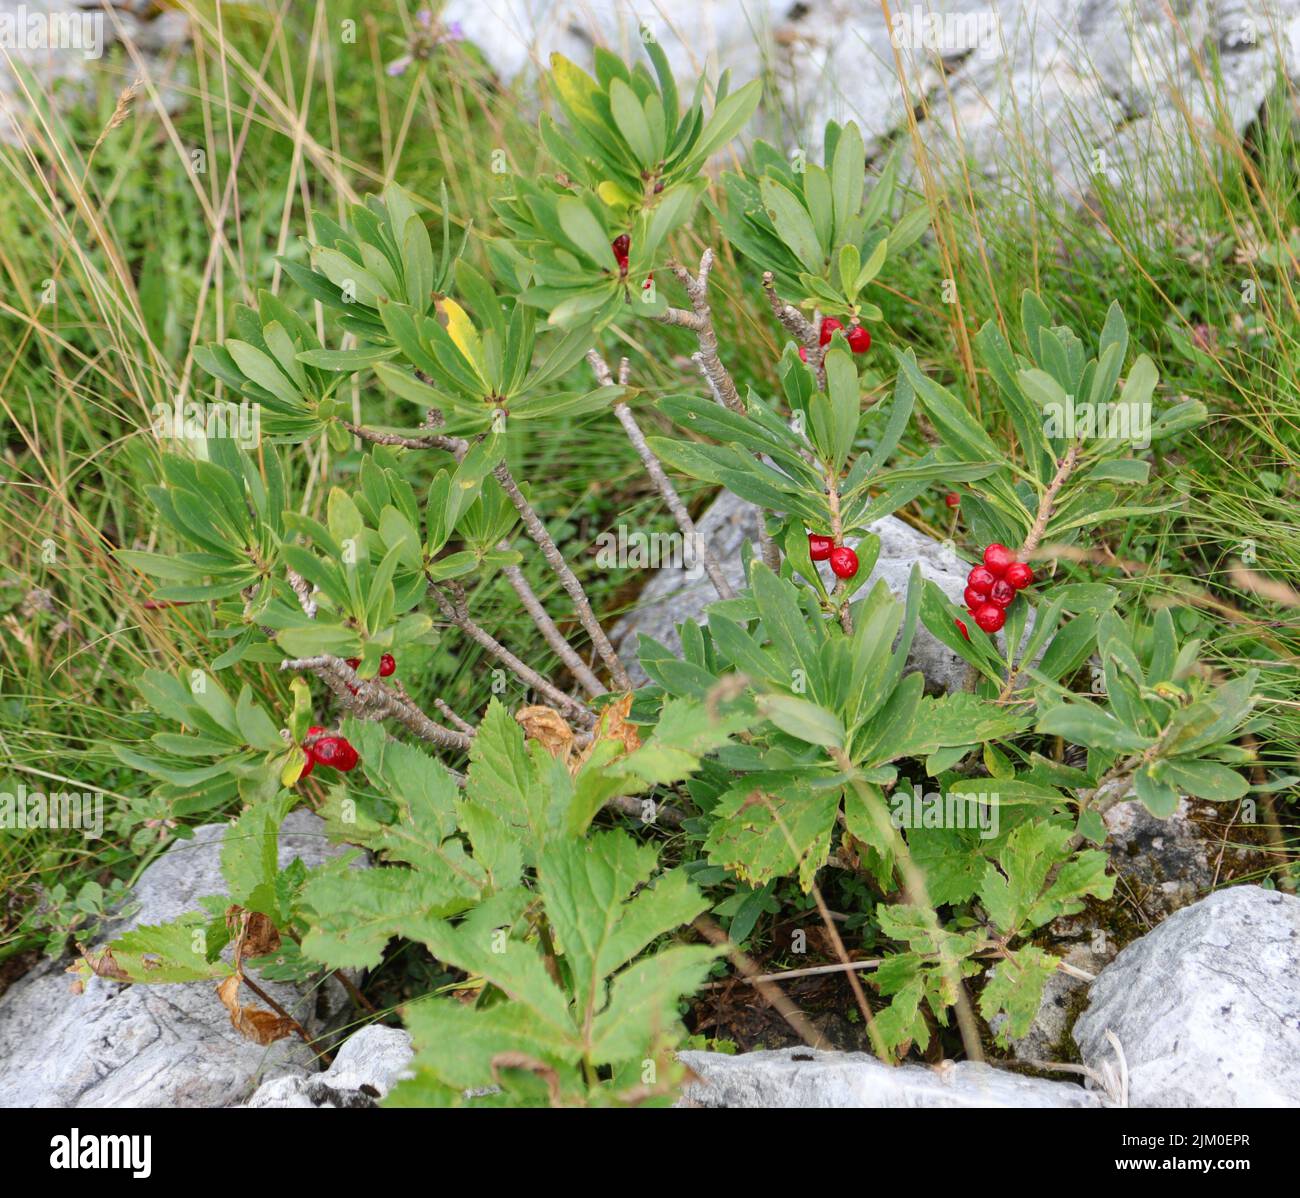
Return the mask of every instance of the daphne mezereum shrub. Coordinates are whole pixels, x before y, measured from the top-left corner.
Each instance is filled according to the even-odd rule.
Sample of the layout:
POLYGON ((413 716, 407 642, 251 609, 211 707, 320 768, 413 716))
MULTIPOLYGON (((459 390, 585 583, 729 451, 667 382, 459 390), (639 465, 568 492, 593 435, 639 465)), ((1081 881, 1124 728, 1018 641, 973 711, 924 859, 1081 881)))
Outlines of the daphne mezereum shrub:
POLYGON ((316 216, 309 256, 283 262, 297 293, 238 311, 232 337, 201 352, 201 366, 260 413, 262 444, 250 452, 225 439, 166 456, 153 498, 170 539, 161 553, 122 552, 124 562, 157 580, 157 602, 210 605, 212 660, 179 676, 146 670, 139 690, 168 723, 146 755, 121 749, 175 814, 240 811, 221 860, 230 893, 172 924, 138 930, 81 959, 80 971, 142 983, 211 980, 241 1031, 262 1042, 303 1032, 290 1014, 244 1000, 244 982, 376 966, 394 938, 416 942, 465 978, 460 997, 428 996, 403 1010, 418 1050, 416 1075, 392 1099, 404 1103, 647 1103, 672 1098, 684 1002, 733 949, 709 910, 740 943, 781 884, 820 898, 819 870, 850 871, 884 964, 854 989, 875 1051, 893 1061, 953 1020, 970 1055, 980 1057, 981 1019, 1011 1038, 1025 1032, 1057 959, 1033 942, 1036 929, 1109 893, 1102 814, 1131 792, 1162 817, 1185 795, 1238 799, 1254 677, 1213 682, 1167 611, 1123 610, 1114 587, 1059 577, 1061 551, 1100 527, 1172 505, 1151 482, 1144 447, 1194 425, 1205 413, 1190 401, 1153 413, 1156 372, 1148 356, 1132 356, 1120 307, 1082 338, 1026 293, 1017 330, 985 324, 976 346, 990 382, 976 407, 927 376, 910 350, 897 350, 892 395, 865 406, 859 369, 880 277, 927 228, 925 208, 900 213, 892 163, 869 189, 858 128, 828 124, 822 164, 793 165, 771 145, 754 144, 746 173, 709 183, 702 169, 748 122, 759 84, 681 99, 659 47, 647 45, 652 69, 597 52, 595 79, 558 57, 550 75, 560 112, 540 122, 549 173, 513 180, 490 234, 454 238, 444 191, 437 253, 418 201, 396 186, 352 208, 344 224, 316 216), (643 636, 639 656, 650 683, 634 689, 586 592, 506 458, 507 439, 606 413, 620 422, 688 544, 700 543, 672 474, 725 488, 763 509, 761 541, 745 550, 745 586, 738 591, 705 546, 701 565, 718 593, 702 624, 684 623, 680 655, 643 636), (708 292, 713 251, 688 271, 669 247, 704 202, 788 337, 774 394, 739 393, 715 329, 708 292), (880 545, 869 526, 936 486, 957 485, 972 557, 969 615, 915 569, 905 599, 869 582, 880 545), (425 712, 399 682, 404 650, 438 636, 470 639, 520 681, 528 700, 512 711, 497 697, 470 720, 441 700, 425 712), (670 435, 644 436, 632 363, 607 364, 599 346, 610 328, 650 320, 690 331, 699 369, 655 405, 670 435), (544 677, 481 621, 464 584, 489 572, 503 574, 564 670, 544 677), (279 822, 310 793, 336 839, 371 852, 374 868, 276 866, 279 822), (285 464, 315 439, 367 448, 356 484, 330 491, 323 521, 308 516, 285 464), (969 665, 969 687, 935 697, 906 665, 919 622, 969 665), (568 636, 531 588, 518 547, 530 541, 560 581, 568 636), (360 376, 362 412, 385 389, 410 409, 406 429, 355 420, 350 392, 360 376), (267 666, 292 675, 290 710, 265 686, 267 666), (320 344, 312 301, 342 349, 320 344))

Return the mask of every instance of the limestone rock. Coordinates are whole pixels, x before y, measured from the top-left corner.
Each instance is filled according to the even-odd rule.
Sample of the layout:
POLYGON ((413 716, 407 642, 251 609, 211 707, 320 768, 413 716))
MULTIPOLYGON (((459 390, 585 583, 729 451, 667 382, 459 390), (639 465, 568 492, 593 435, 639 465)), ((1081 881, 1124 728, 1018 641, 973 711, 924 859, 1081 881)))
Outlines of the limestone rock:
MULTIPOLYGON (((124 985, 93 977, 80 995, 73 994, 65 960, 39 966, 13 985, 0 1000, 0 1106, 66 1107, 225 1106, 247 1098, 262 1075, 315 1070, 315 1053, 297 1037, 261 1047, 236 1033, 210 982, 167 985, 124 985)), ((106 940, 138 926, 166 922, 196 908, 198 897, 225 892, 220 870, 220 846, 227 824, 197 828, 193 840, 177 842, 144 872, 132 894, 138 912, 107 932, 106 940)), ((313 1036, 329 1029, 345 1002, 342 989, 334 980, 307 993, 287 984, 261 983, 313 1036)), ((279 859, 282 868, 298 857, 311 867, 340 851, 327 841, 322 820, 302 809, 287 816, 280 836, 279 859)))
POLYGON ((251 1108, 348 1108, 373 1106, 388 1093, 404 1073, 413 1055, 410 1035, 404 1030, 373 1023, 357 1031, 343 1043, 330 1067, 322 1072, 308 1076, 293 1074, 264 1082, 247 1104, 251 1108))
POLYGON ((1219 891, 1173 914, 1152 932, 1129 944, 1090 986, 1089 1004, 1072 1032, 1087 1066, 1118 1072, 1118 1060, 1105 1032, 1117 1035, 1127 1064, 1130 1106, 1294 1107, 1300 1104, 1300 898, 1250 885, 1219 891))
POLYGON ((685 1087, 679 1105, 708 1107, 843 1108, 874 1107, 1099 1107, 1102 1100, 1078 1084, 1030 1078, 983 1064, 946 1062, 938 1068, 912 1064, 890 1067, 869 1054, 826 1052, 801 1047, 730 1055, 692 1051, 680 1053, 678 1058, 700 1078, 685 1087))

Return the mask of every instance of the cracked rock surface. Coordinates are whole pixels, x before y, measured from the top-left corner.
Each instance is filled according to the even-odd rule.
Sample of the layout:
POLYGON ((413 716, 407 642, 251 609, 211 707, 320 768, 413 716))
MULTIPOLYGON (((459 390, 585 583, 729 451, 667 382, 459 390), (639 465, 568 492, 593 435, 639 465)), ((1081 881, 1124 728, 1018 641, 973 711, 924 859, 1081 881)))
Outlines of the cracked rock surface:
POLYGON ((1151 932, 1125 947, 1090 987, 1089 1004, 1072 1031, 1085 1063, 1098 1071, 1117 1068, 1117 1056, 1104 1035, 1108 1029, 1118 1036, 1128 1067, 1130 1105, 1185 1107, 1300 1106, 1300 898, 1247 885, 1219 891, 1173 914, 1151 932))
POLYGON ((869 1054, 829 1052, 800 1048, 750 1052, 736 1055, 691 1051, 679 1053, 679 1057, 700 1079, 685 1086, 679 1105, 688 1107, 801 1108, 923 1107, 928 1108, 998 1107, 1099 1107, 1102 1099, 1075 1083, 1036 1079, 978 1063, 949 1061, 936 1068, 913 1064, 890 1067, 869 1054))
POLYGON ((1048 163, 1061 200, 1077 205, 1093 196, 1099 176, 1131 179, 1136 200, 1150 202, 1197 164, 1187 121, 1210 129, 1221 116, 1239 135, 1254 119, 1281 65, 1293 79, 1300 73, 1300 0, 946 0, 942 5, 895 4, 889 25, 880 7, 843 0, 746 0, 736 3, 663 0, 644 6, 621 0, 596 6, 580 0, 451 0, 444 11, 484 53, 501 78, 527 86, 556 50, 589 68, 596 43, 634 57, 644 36, 660 42, 678 78, 729 67, 737 84, 769 73, 777 95, 769 138, 787 130, 787 150, 803 147, 818 161, 825 121, 856 119, 872 156, 908 138, 907 112, 916 110, 920 136, 935 164, 970 168, 1015 196, 1024 197, 1025 150, 1048 163), (1214 59, 1222 88, 1207 89, 1214 59))
MULTIPOLYGON (((161 985, 124 985, 93 976, 80 995, 73 994, 65 960, 38 966, 14 984, 0 1000, 0 1106, 67 1107, 224 1106, 246 1100, 264 1074, 305 1073, 316 1070, 315 1053, 296 1036, 262 1048, 235 1032, 211 982, 161 985)), ((132 894, 139 912, 108 931, 107 940, 138 926, 168 922, 196 908, 198 897, 224 893, 219 850, 228 825, 198 827, 192 840, 177 842, 144 872, 132 894)), ((259 983, 313 1035, 326 1031, 347 1003, 341 986, 334 981, 308 992, 284 983, 259 983)), ((322 820, 302 809, 286 817, 278 844, 281 868, 298 856, 310 867, 341 851, 327 841, 322 820)))

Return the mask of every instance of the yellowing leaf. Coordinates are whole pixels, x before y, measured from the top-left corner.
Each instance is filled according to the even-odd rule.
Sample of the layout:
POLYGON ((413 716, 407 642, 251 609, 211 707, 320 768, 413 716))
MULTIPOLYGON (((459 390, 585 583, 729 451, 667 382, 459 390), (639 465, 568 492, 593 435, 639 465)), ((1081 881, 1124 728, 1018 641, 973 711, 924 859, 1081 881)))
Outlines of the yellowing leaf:
POLYGON ((302 749, 295 747, 290 753, 280 773, 280 783, 282 787, 289 788, 297 784, 308 764, 308 757, 302 749))
POLYGON ((461 352, 477 369, 481 359, 480 343, 477 332, 468 314, 451 298, 443 298, 440 306, 447 318, 447 331, 453 342, 461 352))
POLYGON ((612 180, 604 180, 596 189, 599 197, 606 205, 616 208, 624 208, 636 205, 639 201, 639 197, 633 195, 612 180))

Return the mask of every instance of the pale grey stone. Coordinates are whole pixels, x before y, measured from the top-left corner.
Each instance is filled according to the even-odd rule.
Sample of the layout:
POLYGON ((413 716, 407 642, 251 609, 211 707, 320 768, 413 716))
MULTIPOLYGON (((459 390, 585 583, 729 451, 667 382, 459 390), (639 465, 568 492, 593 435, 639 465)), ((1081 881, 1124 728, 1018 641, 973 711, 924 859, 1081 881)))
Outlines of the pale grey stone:
POLYGON ((737 83, 767 74, 779 99, 754 127, 819 161, 825 121, 858 121, 873 157, 899 140, 908 147, 908 111, 916 111, 920 137, 935 165, 958 172, 963 166, 1005 190, 1012 203, 1024 201, 1026 163, 1021 141, 1046 162, 1061 200, 1078 204, 1092 197, 1099 172, 1119 179, 1151 203, 1199 166, 1186 117, 1213 125, 1220 104, 1238 135, 1252 122, 1280 67, 1300 78, 1300 0, 946 0, 941 4, 903 2, 892 7, 893 26, 878 7, 847 0, 752 0, 723 4, 662 0, 648 7, 627 2, 591 5, 579 0, 450 0, 444 16, 458 21, 503 78, 528 84, 556 50, 587 67, 597 43, 634 57, 644 35, 658 40, 680 78, 729 67, 737 83), (1207 90, 1202 75, 1217 56, 1220 84, 1207 90))
POLYGON ((22 145, 29 137, 28 126, 38 119, 18 72, 29 74, 36 92, 51 95, 56 105, 66 108, 90 95, 92 80, 103 59, 116 46, 128 45, 135 51, 120 87, 137 74, 148 75, 165 110, 172 111, 180 104, 179 75, 168 60, 189 40, 189 16, 176 10, 159 13, 150 0, 110 0, 104 5, 86 0, 79 4, 61 0, 0 0, 0 141, 22 145))
POLYGON ((1248 885, 1217 892, 1173 914, 1151 932, 1127 946, 1091 985, 1088 1005, 1072 1031, 1086 1066, 1118 1074, 1119 1062, 1105 1032, 1117 1035, 1127 1066, 1130 1106, 1297 1107, 1300 1103, 1300 898, 1248 885))
POLYGON ((306 1076, 295 1074, 266 1081, 248 1102, 249 1107, 325 1107, 346 1108, 376 1105, 406 1073, 413 1055, 411 1039, 406 1030, 371 1024, 357 1031, 343 1043, 329 1068, 317 1074, 306 1076))
POLYGON ((876 1107, 931 1108, 1008 1107, 1099 1107, 1102 1100, 1076 1083, 1032 1078, 983 1064, 949 1061, 936 1068, 912 1064, 889 1067, 868 1054, 825 1052, 801 1047, 730 1055, 690 1051, 678 1055, 699 1079, 685 1086, 679 1105, 700 1107, 847 1108, 876 1107))
MULTIPOLYGON (((315 1053, 296 1037, 263 1048, 242 1037, 232 1026, 211 982, 158 985, 125 985, 91 977, 81 995, 71 993, 72 980, 63 961, 40 965, 14 984, 0 1000, 0 1106, 73 1107, 224 1106, 246 1099, 263 1075, 315 1070, 315 1053)), ((144 872, 132 894, 137 913, 106 932, 107 940, 135 927, 166 922, 196 909, 199 897, 225 893, 220 867, 220 845, 229 825, 196 828, 193 840, 178 842, 144 872)), ((303 990, 287 984, 262 982, 263 987, 314 1036, 331 1028, 346 1002, 340 985, 332 979, 327 985, 303 990)), ((327 841, 322 820, 302 809, 286 817, 278 846, 282 868, 298 856, 310 867, 341 851, 327 841)))

